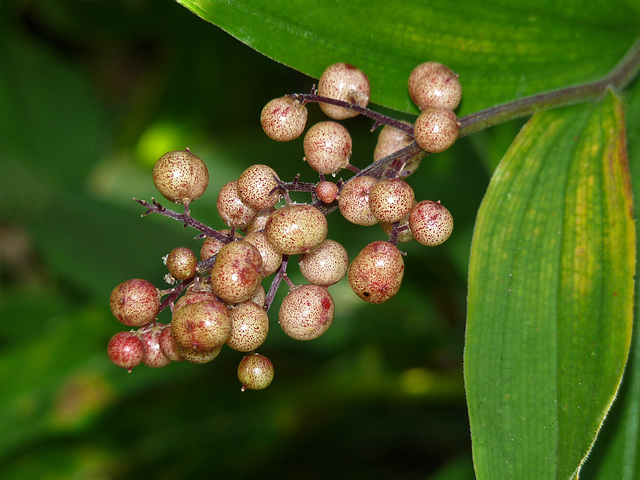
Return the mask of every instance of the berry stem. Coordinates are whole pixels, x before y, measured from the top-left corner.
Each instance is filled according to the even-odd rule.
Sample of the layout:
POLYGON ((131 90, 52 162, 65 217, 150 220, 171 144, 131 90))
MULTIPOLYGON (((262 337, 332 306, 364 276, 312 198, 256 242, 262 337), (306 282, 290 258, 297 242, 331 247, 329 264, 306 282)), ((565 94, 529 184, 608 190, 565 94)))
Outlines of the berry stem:
POLYGON ((282 261, 275 275, 269 290, 266 296, 264 308, 267 313, 269 309, 275 298, 276 293, 283 278, 286 277, 286 273, 289 256, 284 254, 282 257, 282 261))

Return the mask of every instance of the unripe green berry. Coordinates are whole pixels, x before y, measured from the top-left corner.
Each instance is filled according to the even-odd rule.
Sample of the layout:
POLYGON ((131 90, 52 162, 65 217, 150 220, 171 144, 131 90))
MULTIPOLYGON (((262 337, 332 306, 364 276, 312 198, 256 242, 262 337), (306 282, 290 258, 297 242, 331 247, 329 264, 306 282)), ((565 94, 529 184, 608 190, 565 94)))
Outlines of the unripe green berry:
POLYGON ((439 108, 427 108, 419 115, 414 124, 414 137, 416 142, 421 149, 430 153, 437 153, 445 151, 453 145, 459 136, 460 128, 456 115, 450 110, 439 108))
MULTIPOLYGON (((318 87, 318 95, 351 103, 362 107, 366 107, 369 101, 370 95, 370 84, 366 74, 357 68, 347 63, 337 63, 328 67, 322 74, 319 80, 318 87)), ((320 103, 320 107, 325 114, 331 118, 339 120, 355 117, 359 113, 344 108, 322 103, 320 103)))
POLYGON ((416 67, 412 72, 408 81, 408 89, 413 102, 422 110, 429 108, 442 108, 453 110, 459 105, 461 99, 462 89, 457 75, 444 65, 437 62, 426 62, 416 67))
POLYGON ((266 357, 257 353, 244 356, 238 367, 238 378, 242 384, 241 392, 248 389, 257 390, 264 389, 270 385, 274 377, 274 368, 272 362, 266 357))
POLYGON ((264 131, 271 139, 282 142, 289 141, 299 137, 304 130, 308 115, 307 108, 298 101, 288 97, 282 97, 271 100, 264 108, 261 113, 261 124, 264 131))
POLYGON ((198 199, 205 191, 208 185, 209 177, 207 167, 201 159, 193 155, 188 149, 183 151, 174 151, 164 154, 156 163, 153 170, 153 180, 156 187, 165 198, 175 203, 182 203, 187 204, 193 200, 198 199))
POLYGON ((284 255, 292 255, 305 253, 317 247, 327 237, 328 225, 325 216, 316 208, 307 204, 295 204, 283 207, 272 213, 265 226, 265 233, 267 238, 277 251, 284 255))
POLYGON ((110 296, 110 303, 111 311, 118 320, 125 325, 130 326, 140 326, 145 325, 154 320, 160 309, 160 294, 157 288, 152 284, 146 280, 140 279, 131 279, 115 287, 110 296))
POLYGON ((166 261, 166 265, 170 274, 175 278, 179 280, 184 280, 191 277, 196 273, 197 259, 194 253, 189 248, 183 247, 177 247, 168 254, 166 261))
POLYGON ((401 286, 404 270, 404 262, 401 254, 395 245, 382 241, 376 241, 366 246, 353 261, 349 267, 348 276, 349 283, 353 291, 362 299, 373 304, 382 303, 395 296, 401 286))
POLYGON ((427 246, 436 246, 441 244, 448 239, 452 232, 454 222, 451 214, 441 203, 428 200, 424 200, 416 204, 412 209, 409 216, 409 224, 413 237, 420 243, 427 246))

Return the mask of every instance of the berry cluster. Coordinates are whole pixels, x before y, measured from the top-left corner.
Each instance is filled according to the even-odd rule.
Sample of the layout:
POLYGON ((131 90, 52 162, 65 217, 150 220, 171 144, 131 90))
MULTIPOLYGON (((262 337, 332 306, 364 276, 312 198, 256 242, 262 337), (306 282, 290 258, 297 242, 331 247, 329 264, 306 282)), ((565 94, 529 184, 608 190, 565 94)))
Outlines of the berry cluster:
POLYGON ((443 65, 429 61, 413 70, 408 83, 410 96, 422 112, 413 125, 368 110, 370 87, 368 77, 360 70, 343 62, 328 67, 310 94, 292 94, 270 101, 261 112, 261 125, 268 136, 277 141, 289 141, 301 137, 307 125, 307 104, 316 102, 331 120, 319 122, 308 129, 303 140, 304 160, 320 175, 317 183, 299 182, 299 175, 291 182, 283 182, 271 167, 261 164, 249 166, 237 179, 224 184, 217 197, 217 211, 229 229, 216 230, 191 217, 189 205, 206 191, 209 176, 206 164, 189 150, 165 153, 153 167, 154 185, 167 200, 184 206, 184 214, 165 208, 154 199, 150 202, 135 200, 148 209, 144 215, 155 213, 173 218, 199 231, 202 244, 199 257, 187 247, 176 247, 164 258, 169 288, 161 290, 145 279, 131 279, 115 287, 110 298, 111 311, 122 324, 136 329, 115 334, 109 342, 108 351, 112 363, 129 370, 141 363, 157 369, 177 360, 204 364, 217 357, 224 345, 244 354, 237 372, 243 389, 263 389, 273 381, 274 367, 268 358, 255 352, 266 340, 269 329, 268 311, 283 280, 289 289, 280 306, 278 318, 284 333, 296 340, 314 340, 330 329, 336 308, 328 288, 347 276, 352 292, 365 301, 376 304, 387 301, 399 291, 404 273, 404 255, 396 245, 414 239, 423 245, 435 246, 444 242, 453 230, 453 217, 441 203, 429 200, 416 201, 412 187, 405 181, 426 154, 445 151, 458 138, 459 126, 454 112, 462 92, 456 75, 443 65), (328 237, 327 215, 336 209, 352 224, 367 226, 380 224, 388 238, 366 245, 351 262, 344 246, 328 237), (374 162, 362 170, 350 164, 353 144, 348 130, 336 121, 363 114, 376 121, 372 130, 383 124, 374 155, 374 162), (295 286, 286 274, 291 255, 296 255, 300 272, 308 283, 295 286), (292 191, 310 193, 310 203, 294 203, 289 196, 292 191), (167 306, 171 311, 171 323, 161 324, 156 317, 167 306), (333 181, 326 178, 346 169, 354 174, 349 178, 333 181), (267 292, 262 284, 264 278, 274 276, 267 292))

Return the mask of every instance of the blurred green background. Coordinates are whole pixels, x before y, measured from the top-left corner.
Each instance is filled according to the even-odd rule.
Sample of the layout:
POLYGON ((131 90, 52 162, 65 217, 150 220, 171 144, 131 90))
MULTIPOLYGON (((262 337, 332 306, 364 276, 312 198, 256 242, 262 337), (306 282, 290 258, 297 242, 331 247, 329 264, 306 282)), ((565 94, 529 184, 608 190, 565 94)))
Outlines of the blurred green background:
MULTIPOLYGON (((160 257, 181 244, 199 250, 199 242, 177 222, 158 216, 139 217, 144 210, 131 199, 158 196, 151 179, 152 164, 166 151, 188 147, 209 165, 210 189, 192 208, 193 216, 216 228, 224 227, 214 208, 217 190, 253 163, 268 163, 286 180, 301 172, 303 181, 316 181, 312 171, 302 162, 302 138, 284 145, 269 140, 260 128, 259 113, 267 100, 288 93, 309 91, 315 80, 267 59, 174 3, 142 0, 81 1, 29 0, 0 3, 0 190, 3 199, 0 222, 0 479, 157 479, 234 478, 473 479, 462 372, 467 263, 474 217, 493 167, 521 125, 514 122, 461 141, 447 153, 428 158, 410 180, 418 199, 441 200, 453 213, 457 226, 447 245, 433 249, 404 243, 406 270, 402 291, 391 302, 373 307, 358 299, 344 281, 330 289, 336 303, 336 320, 327 334, 313 342, 297 342, 286 337, 277 326, 277 299, 270 313, 272 329, 260 352, 274 361, 276 380, 265 391, 241 393, 235 370, 243 354, 226 349, 214 362, 201 366, 178 363, 156 371, 141 365, 130 374, 110 364, 105 351, 110 336, 123 329, 109 312, 108 297, 114 286, 132 277, 146 278, 162 288, 165 271, 160 257)), ((334 214, 329 217, 330 237, 343 242, 352 258, 370 241, 385 239, 380 227, 355 227, 334 214)), ((363 167, 370 163, 376 139, 366 118, 344 121, 354 139, 353 165, 363 167)), ((322 119, 319 108, 310 105, 310 122, 322 119)), ((294 263, 289 270, 294 281, 301 279, 294 263)), ((169 322, 168 312, 161 312, 160 321, 169 322)))

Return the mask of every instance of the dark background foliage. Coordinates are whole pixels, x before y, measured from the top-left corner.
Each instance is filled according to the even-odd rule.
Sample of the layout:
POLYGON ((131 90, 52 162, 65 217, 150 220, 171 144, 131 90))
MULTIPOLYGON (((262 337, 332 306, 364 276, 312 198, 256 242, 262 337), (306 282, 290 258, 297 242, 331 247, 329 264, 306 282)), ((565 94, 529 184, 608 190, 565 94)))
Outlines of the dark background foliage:
MULTIPOLYGON (((211 178, 209 191, 192 208, 193 216, 215 227, 224 228, 214 208, 218 189, 253 163, 268 163, 286 180, 301 172, 303 180, 314 181, 314 174, 302 161, 301 140, 282 145, 267 139, 257 121, 263 105, 274 96, 309 90, 315 80, 269 60, 172 2, 43 0, 0 3, 0 189, 4 201, 0 221, 0 467, 1 478, 163 478, 329 478, 471 478, 470 442, 462 379, 466 268, 474 216, 494 165, 520 125, 509 124, 461 142, 449 152, 427 161, 410 180, 419 199, 443 200, 456 219, 455 233, 447 245, 434 249, 407 243, 406 274, 400 294, 387 304, 372 306, 358 300, 344 281, 330 289, 336 301, 336 319, 329 333, 314 342, 297 342, 286 337, 277 326, 277 308, 270 311, 272 330, 261 351, 275 362, 276 379, 266 391, 241 393, 235 370, 242 355, 227 348, 214 362, 203 366, 174 364, 158 371, 142 366, 128 374, 110 364, 105 351, 110 336, 123 329, 110 314, 107 298, 114 285, 137 276, 162 286, 165 271, 160 258, 179 244, 199 249, 194 233, 165 217, 139 217, 143 209, 130 199, 156 197, 150 170, 161 153, 188 147, 208 164, 211 178)), ((329 217, 330 237, 342 241, 352 258, 369 241, 385 238, 379 227, 354 227, 335 214, 329 217)), ((354 137, 354 165, 369 164, 377 136, 368 132, 371 122, 358 118, 345 122, 354 137)), ((310 106, 311 120, 322 119, 318 109, 310 106)), ((168 312, 162 312, 160 321, 169 322, 168 312)), ((300 280, 292 264, 292 279, 300 280)))

